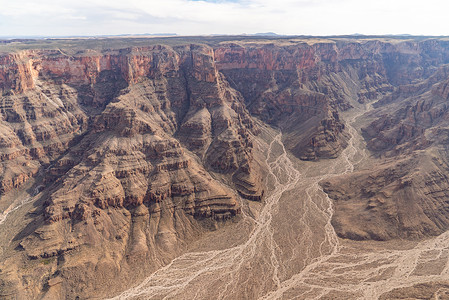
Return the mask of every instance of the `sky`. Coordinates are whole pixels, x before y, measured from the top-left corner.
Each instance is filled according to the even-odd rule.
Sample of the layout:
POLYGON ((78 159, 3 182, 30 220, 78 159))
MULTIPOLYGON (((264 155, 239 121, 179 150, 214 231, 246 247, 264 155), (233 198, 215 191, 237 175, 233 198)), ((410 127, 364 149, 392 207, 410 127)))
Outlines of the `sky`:
POLYGON ((286 35, 340 35, 356 33, 370 35, 395 34, 430 35, 449 35, 449 1, 445 0, 279 0, 211 0, 207 1, 191 0, 79 0, 75 1, 63 0, 0 0, 0 36, 92 36, 99 35, 175 33, 181 35, 238 34, 249 34, 271 32, 286 35))

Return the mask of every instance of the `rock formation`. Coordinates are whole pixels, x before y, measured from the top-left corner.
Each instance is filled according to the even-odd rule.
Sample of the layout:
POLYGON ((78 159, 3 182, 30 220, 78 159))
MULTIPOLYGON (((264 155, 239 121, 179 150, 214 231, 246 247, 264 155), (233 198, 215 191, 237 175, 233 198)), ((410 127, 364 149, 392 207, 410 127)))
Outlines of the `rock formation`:
POLYGON ((374 166, 340 178, 335 178, 323 183, 324 189, 335 202, 336 208, 333 224, 339 235, 346 238, 386 240, 394 238, 421 238, 427 236, 440 234, 449 228, 447 197, 449 184, 447 176, 449 169, 446 143, 447 137, 447 123, 449 110, 447 103, 447 66, 443 66, 432 76, 416 84, 398 86, 393 93, 381 99, 375 104, 377 108, 370 114, 374 120, 361 129, 367 142, 367 147, 376 158, 374 166))
POLYGON ((335 202, 334 226, 340 237, 355 239, 417 238, 440 233, 449 228, 447 198, 449 193, 447 148, 448 132, 446 127, 448 91, 449 42, 435 39, 391 42, 383 39, 349 40, 344 39, 259 41, 242 39, 218 41, 205 39, 201 44, 190 41, 129 41, 132 46, 118 47, 110 40, 105 48, 85 47, 81 40, 64 50, 54 45, 45 49, 26 47, 2 52, 0 56, 0 87, 1 95, 0 127, 0 207, 6 207, 8 195, 30 188, 31 181, 36 180, 38 196, 33 211, 23 217, 23 225, 2 252, 1 296, 30 298, 56 294, 69 298, 113 295, 176 257, 203 234, 231 222, 236 222, 246 200, 262 202, 266 188, 266 167, 262 158, 265 150, 256 141, 262 125, 266 123, 283 131, 286 148, 299 159, 310 161, 337 158, 348 145, 349 133, 341 115, 355 106, 379 99, 376 110, 369 117, 372 122, 362 129, 368 148, 378 160, 377 166, 321 182, 323 188, 335 202))
MULTIPOLYGON (((43 200, 44 211, 39 225, 21 241, 19 246, 30 259, 60 259, 71 251, 88 252, 90 248, 96 249, 107 248, 124 260, 140 255, 145 259, 163 262, 178 253, 185 242, 202 232, 206 219, 225 220, 237 215, 240 209, 232 190, 212 177, 210 171, 222 174, 243 196, 260 200, 263 190, 258 162, 253 158, 251 138, 253 123, 243 104, 241 95, 232 89, 215 67, 211 49, 206 46, 187 45, 174 48, 159 46, 93 53, 88 51, 69 57, 60 52, 38 53, 32 50, 9 58, 17 65, 25 65, 12 75, 10 70, 6 70, 3 102, 10 105, 3 108, 4 141, 2 187, 4 193, 18 187, 41 169, 45 168, 44 179, 47 194, 43 200), (26 77, 30 82, 19 85, 26 77)), ((67 279, 63 283, 70 287, 86 270, 80 265, 72 269, 71 262, 76 259, 68 259, 68 263, 57 272, 67 279)), ((117 267, 116 262, 106 259, 105 264, 117 267)), ((151 263, 153 269, 159 263, 151 263)))

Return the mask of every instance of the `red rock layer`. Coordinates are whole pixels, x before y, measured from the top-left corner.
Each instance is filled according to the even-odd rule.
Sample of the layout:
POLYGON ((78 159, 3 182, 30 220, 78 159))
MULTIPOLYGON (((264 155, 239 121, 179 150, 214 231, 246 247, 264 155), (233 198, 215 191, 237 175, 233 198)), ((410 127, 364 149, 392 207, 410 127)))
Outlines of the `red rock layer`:
MULTIPOLYGON (((437 66, 449 62, 449 47, 442 41, 404 42, 392 43, 377 41, 346 42, 329 40, 326 44, 285 41, 271 44, 244 42, 222 43, 212 45, 185 44, 173 46, 154 45, 116 50, 83 50, 73 54, 60 50, 31 50, 0 55, 0 89, 2 93, 0 148, 1 152, 0 186, 3 192, 17 188, 41 169, 45 186, 40 201, 44 206, 17 239, 18 249, 24 250, 23 267, 32 259, 54 259, 54 263, 42 273, 40 268, 22 268, 27 276, 8 278, 15 273, 1 274, 3 282, 16 282, 16 291, 25 291, 27 298, 34 298, 48 286, 62 278, 62 288, 69 299, 81 294, 85 298, 109 293, 118 277, 127 286, 172 259, 203 232, 238 214, 240 207, 233 189, 249 200, 261 200, 263 195, 263 171, 257 160, 252 138, 257 132, 250 113, 264 121, 281 127, 285 134, 287 148, 303 159, 335 158, 346 145, 345 126, 338 112, 350 108, 349 100, 357 97, 362 102, 380 97, 397 86, 413 83, 434 73, 437 66), (222 178, 228 186, 215 178, 222 178)), ((424 98, 418 103, 413 102, 399 115, 425 122, 430 118, 443 118, 434 110, 434 99, 424 98)), ((403 144, 422 134, 403 126, 391 134, 380 120, 372 126, 385 135, 384 144, 396 140, 403 144)), ((426 191, 444 199, 447 184, 439 181, 426 191)), ((447 85, 442 81, 431 93, 447 99, 447 85)), ((419 231, 435 233, 447 223, 445 218, 440 227, 427 222, 419 231)), ((325 188, 336 201, 340 200, 334 185, 330 183, 325 188)), ((362 239, 376 234, 356 232, 362 239)), ((446 208, 436 205, 427 214, 446 208)), ((382 178, 377 189, 374 193, 382 192, 382 178)), ((397 184, 409 184, 401 177, 397 184)), ((395 126, 403 120, 389 122, 395 126)))

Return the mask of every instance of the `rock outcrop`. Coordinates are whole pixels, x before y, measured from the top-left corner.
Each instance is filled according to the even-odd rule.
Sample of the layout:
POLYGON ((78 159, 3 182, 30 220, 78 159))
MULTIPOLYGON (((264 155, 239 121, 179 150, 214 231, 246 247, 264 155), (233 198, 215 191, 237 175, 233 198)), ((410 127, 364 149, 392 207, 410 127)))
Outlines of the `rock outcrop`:
MULTIPOLYGON (((92 254, 87 265, 79 264, 87 252, 110 248, 109 254, 119 259, 103 261, 112 270, 101 279, 92 277, 92 289, 73 289, 67 296, 93 293, 103 279, 116 277, 120 269, 134 268, 135 264, 148 260, 148 265, 137 273, 160 266, 185 248, 186 243, 202 233, 239 214, 240 206, 233 191, 210 174, 219 174, 244 197, 254 200, 261 200, 263 193, 262 178, 259 163, 254 159, 251 136, 256 133, 253 122, 244 105, 241 94, 232 89, 215 67, 212 49, 206 46, 182 45, 175 48, 160 46, 107 51, 103 53, 87 51, 70 56, 61 51, 40 52, 29 51, 10 57, 17 64, 27 66, 15 72, 6 71, 2 100, 6 105, 2 111, 3 124, 2 193, 18 187, 40 170, 46 187, 42 213, 20 241, 19 246, 31 260, 65 260, 58 267, 58 276, 62 276, 64 288, 77 286, 76 281, 93 267, 97 268, 102 255, 92 254), (33 74, 29 82, 18 85, 28 74, 33 74)), ((33 272, 28 275, 36 278, 34 285, 44 287, 46 280, 33 272)), ((103 293, 111 286, 103 286, 103 293)))
POLYGON ((168 263, 202 235, 238 218, 244 200, 263 201, 266 175, 262 146, 255 144, 262 122, 283 130, 286 148, 302 160, 333 159, 346 148, 349 135, 341 114, 353 107, 380 98, 378 112, 370 117, 375 120, 363 130, 369 148, 381 161, 375 170, 364 170, 322 183, 324 189, 335 202, 334 226, 341 237, 357 239, 413 238, 437 234, 447 229, 449 222, 445 216, 448 182, 445 144, 449 135, 445 125, 449 91, 445 64, 449 62, 449 43, 443 40, 388 41, 381 39, 346 40, 342 39, 258 41, 241 39, 229 42, 204 39, 204 43, 171 40, 161 44, 152 40, 130 40, 135 46, 117 47, 111 38, 104 48, 74 41, 68 48, 32 49, 32 43, 0 55, 0 195, 4 197, 25 188, 32 177, 40 183, 34 210, 21 219, 23 226, 2 253, 1 294, 27 298, 56 294, 69 298, 111 295, 131 285, 148 273, 168 263))
POLYGON ((352 174, 331 179, 322 183, 324 190, 335 203, 335 212, 332 224, 340 237, 358 240, 388 240, 397 238, 416 239, 440 234, 449 228, 449 220, 448 215, 449 207, 446 200, 449 195, 449 181, 446 175, 449 169, 447 162, 439 161, 437 157, 430 158, 424 155, 409 159, 403 158, 399 160, 386 162, 377 166, 371 170, 363 170, 352 174))
POLYGON ((311 160, 336 157, 346 145, 346 136, 344 132, 344 126, 339 117, 339 111, 351 108, 350 99, 357 98, 360 103, 379 98, 393 91, 395 86, 414 83, 432 75, 439 66, 449 61, 447 46, 444 42, 431 40, 420 42, 388 43, 374 40, 362 42, 345 42, 329 40, 325 42, 310 43, 302 42, 289 44, 273 43, 269 44, 247 43, 225 43, 216 48, 214 53, 218 69, 225 74, 232 87, 241 92, 251 113, 268 123, 281 127, 286 134, 286 146, 301 159, 311 160))
POLYGON ((335 204, 335 211, 333 222, 336 231, 341 237, 359 240, 371 239, 378 240, 388 240, 397 238, 416 239, 441 234, 449 228, 447 197, 449 196, 449 180, 446 174, 449 170, 447 144, 447 130, 449 109, 447 103, 447 66, 443 66, 430 77, 417 84, 398 86, 393 93, 381 99, 375 104, 376 108, 369 117, 374 120, 361 129, 367 143, 367 147, 374 157, 368 168, 343 176, 330 179, 321 184, 335 204))

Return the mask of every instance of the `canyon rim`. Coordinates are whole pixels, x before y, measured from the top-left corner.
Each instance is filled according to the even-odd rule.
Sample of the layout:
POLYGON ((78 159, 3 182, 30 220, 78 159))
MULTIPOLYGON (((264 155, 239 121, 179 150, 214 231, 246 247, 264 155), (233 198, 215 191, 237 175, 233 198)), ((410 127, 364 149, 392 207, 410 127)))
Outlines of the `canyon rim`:
POLYGON ((10 40, 0 44, 0 297, 6 299, 445 299, 449 297, 449 38, 381 36, 285 37, 220 36, 212 37, 127 38, 10 40))

